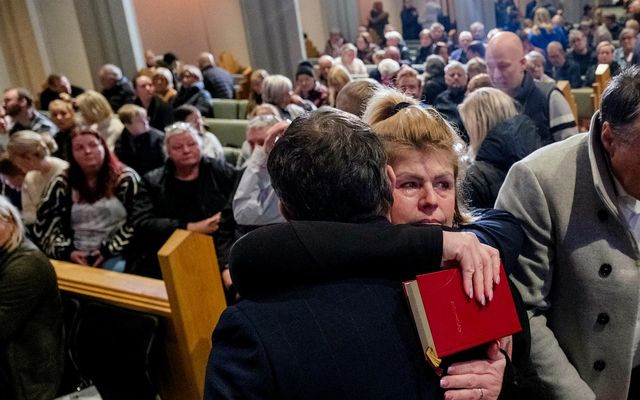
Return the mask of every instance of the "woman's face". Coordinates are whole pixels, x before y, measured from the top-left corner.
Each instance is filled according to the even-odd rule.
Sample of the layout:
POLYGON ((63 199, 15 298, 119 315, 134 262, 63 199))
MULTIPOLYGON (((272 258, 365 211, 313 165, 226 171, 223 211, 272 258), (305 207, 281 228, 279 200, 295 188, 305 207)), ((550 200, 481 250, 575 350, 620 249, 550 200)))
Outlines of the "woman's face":
POLYGON ((365 50, 369 47, 367 43, 363 37, 359 36, 356 41, 356 45, 359 50, 365 50))
POLYGON ((72 154, 75 160, 84 173, 94 173, 100 170, 104 162, 105 156, 105 150, 98 138, 90 134, 83 134, 73 137, 71 144, 72 146, 72 154))
POLYGON ((13 163, 21 170, 26 174, 28 172, 37 169, 39 160, 33 154, 25 153, 19 154, 10 154, 10 158, 13 163))
POLYGON ((315 85, 315 80, 311 77, 309 75, 303 74, 299 74, 296 80, 296 83, 302 92, 307 93, 314 89, 315 85))
POLYGON ((527 63, 527 70, 532 74, 535 79, 541 79, 544 73, 544 67, 543 63, 537 60, 535 60, 530 63, 527 63))
POLYGON ((189 131, 173 136, 168 140, 167 147, 168 158, 172 160, 177 169, 193 167, 199 163, 201 158, 201 153, 198 141, 194 137, 189 131))
POLYGON ((259 77, 255 79, 252 79, 251 82, 251 89, 255 92, 259 94, 263 93, 262 92, 262 88, 263 78, 259 77))
POLYGON ((4 217, 0 216, 0 247, 4 247, 10 239, 13 232, 15 228, 15 222, 12 221, 10 217, 4 217))
POLYGON ((74 118, 75 115, 73 111, 68 108, 69 107, 58 105, 51 105, 49 109, 51 119, 60 130, 66 130, 71 128, 75 125, 74 118))
POLYGON ((400 156, 392 166, 396 176, 396 181, 393 193, 394 200, 391 212, 391 219, 394 224, 409 223, 438 224, 452 227, 456 201, 456 189, 454 173, 454 169, 446 154, 439 151, 434 151, 427 153, 415 150, 409 150, 400 156))
POLYGON ((352 63, 355 58, 356 54, 354 53, 356 52, 351 49, 346 49, 342 54, 342 59, 343 63, 348 65, 352 63))
POLYGON ((167 92, 168 88, 168 82, 165 77, 161 76, 154 76, 152 81, 154 86, 155 90, 156 93, 163 94, 167 92))

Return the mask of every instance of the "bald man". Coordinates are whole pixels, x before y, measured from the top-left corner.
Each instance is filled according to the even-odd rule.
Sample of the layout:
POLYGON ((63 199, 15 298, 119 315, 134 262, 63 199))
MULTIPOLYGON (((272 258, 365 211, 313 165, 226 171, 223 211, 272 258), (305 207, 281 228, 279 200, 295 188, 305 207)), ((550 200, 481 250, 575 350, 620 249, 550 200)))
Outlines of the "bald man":
POLYGON ((198 67, 202 72, 205 89, 210 93, 212 98, 220 98, 231 99, 235 98, 235 94, 233 80, 232 76, 225 70, 216 66, 213 54, 206 52, 200 54, 198 61, 198 67))
POLYGON ((577 133, 576 123, 570 108, 562 94, 554 85, 534 81, 532 76, 526 71, 526 63, 524 49, 518 36, 510 32, 500 32, 491 38, 487 47, 486 56, 487 67, 491 82, 497 88, 508 94, 523 105, 523 114, 530 117, 536 124, 544 145, 559 141, 577 133))
POLYGON ((547 50, 547 57, 552 66, 552 68, 550 76, 556 80, 565 80, 569 81, 572 88, 583 87, 583 82, 580 71, 580 66, 574 62, 568 59, 561 43, 556 41, 548 43, 547 50))

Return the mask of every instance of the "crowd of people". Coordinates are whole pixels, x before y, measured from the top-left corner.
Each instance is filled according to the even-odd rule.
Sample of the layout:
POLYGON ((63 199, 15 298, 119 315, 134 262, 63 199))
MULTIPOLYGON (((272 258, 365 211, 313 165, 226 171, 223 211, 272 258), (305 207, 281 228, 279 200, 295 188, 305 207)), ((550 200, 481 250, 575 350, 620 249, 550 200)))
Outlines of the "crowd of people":
POLYGON ((479 21, 460 31, 448 27, 437 2, 429 0, 421 12, 404 0, 401 31, 388 24, 388 14, 377 0, 352 44, 338 31, 331 31, 323 56, 299 62, 293 77, 257 68, 249 78, 246 139, 241 149, 225 148, 203 120, 214 117, 212 98, 237 98, 232 76, 216 64, 213 54, 204 51, 193 64, 184 64, 175 54, 147 55, 147 65, 129 79, 116 64, 104 64, 97 72, 101 90, 83 90, 60 73, 49 76, 38 99, 21 87, 5 89, 0 116, 0 332, 0 364, 0 398, 54 398, 61 377, 62 311, 49 258, 162 279, 155 253, 177 228, 213 236, 229 306, 215 329, 206 380, 206 398, 496 398, 631 399, 640 393, 640 342, 637 293, 640 228, 639 146, 640 52, 640 0, 630 1, 624 20, 590 7, 575 25, 566 22, 562 10, 534 1, 523 17, 513 13, 510 1, 498 2, 508 15, 487 34, 479 21), (492 301, 501 259, 507 274, 523 331, 445 362, 446 370, 431 369, 425 360, 399 283, 452 262, 463 271, 465 295, 484 306, 492 301), (591 86, 600 64, 608 64, 612 78, 587 134, 580 134, 569 104, 554 83, 567 79, 572 87, 591 86))

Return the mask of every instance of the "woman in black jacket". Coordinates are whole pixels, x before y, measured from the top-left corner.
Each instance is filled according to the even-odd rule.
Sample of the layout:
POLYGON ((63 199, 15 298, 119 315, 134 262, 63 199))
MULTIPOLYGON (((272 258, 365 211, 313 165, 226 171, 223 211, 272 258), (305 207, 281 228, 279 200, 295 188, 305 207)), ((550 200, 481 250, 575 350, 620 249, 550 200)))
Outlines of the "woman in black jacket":
POLYGON ((525 115, 519 113, 515 102, 510 96, 495 88, 480 88, 469 95, 459 107, 459 112, 470 141, 469 157, 471 161, 464 180, 464 185, 470 206, 474 208, 493 208, 497 195, 509 169, 513 164, 542 146, 541 139, 534 122, 525 115))
MULTIPOLYGON (((223 234, 227 230, 221 228, 221 218, 223 224, 228 220, 220 215, 227 204, 237 177, 237 171, 223 160, 207 158, 202 155, 202 138, 190 123, 178 122, 166 128, 164 143, 167 160, 163 166, 144 175, 139 192, 135 199, 133 209, 133 218, 136 231, 136 247, 142 250, 143 257, 135 261, 128 270, 133 273, 156 277, 160 276, 155 254, 176 229, 183 229, 213 235, 218 251, 224 241, 223 234)), ((218 257, 224 256, 220 251, 218 257)))

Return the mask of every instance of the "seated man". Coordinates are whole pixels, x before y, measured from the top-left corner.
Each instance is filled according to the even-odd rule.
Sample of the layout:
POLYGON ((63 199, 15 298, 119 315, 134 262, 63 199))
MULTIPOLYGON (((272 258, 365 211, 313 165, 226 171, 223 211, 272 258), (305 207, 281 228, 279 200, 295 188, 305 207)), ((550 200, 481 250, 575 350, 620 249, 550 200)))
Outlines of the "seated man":
POLYGON ((567 59, 561 43, 554 40, 547 45, 547 57, 552 66, 551 74, 550 76, 557 81, 560 80, 568 80, 572 88, 583 87, 583 82, 581 77, 579 65, 572 61, 567 59))
MULTIPOLYGON (((276 144, 268 162, 269 172, 282 203, 283 214, 293 222, 254 231, 237 242, 231 257, 231 274, 249 298, 225 310, 213 334, 213 345, 206 378, 205 398, 296 398, 315 399, 368 398, 443 398, 439 378, 425 361, 400 285, 401 276, 415 275, 420 268, 437 270, 442 259, 457 258, 464 266, 474 255, 483 267, 483 277, 465 275, 465 291, 473 278, 490 284, 496 253, 485 246, 476 247, 473 234, 442 233, 437 226, 393 226, 385 219, 392 201, 392 171, 386 166, 387 158, 381 143, 369 126, 350 114, 328 109, 319 109, 296 119, 276 144), (296 268, 303 279, 276 281, 254 296, 251 289, 261 285, 249 276, 234 276, 235 271, 260 261, 266 274, 272 268, 296 268), (332 241, 331 230, 364 234, 368 242, 332 241), (325 221, 329 235, 316 236, 305 221, 325 221), (274 227, 279 234, 255 246, 251 237, 274 227), (462 252, 449 247, 450 236, 471 240, 462 252), (335 271, 338 276, 323 276, 317 269, 335 271), (397 247, 408 244, 409 251, 405 252, 397 247)), ((501 381, 504 373, 504 355, 497 353, 488 374, 501 381)), ((466 392, 480 398, 486 393, 469 383, 466 392)), ((479 284, 475 296, 484 298, 484 285, 479 284)), ((498 397, 487 393, 486 398, 498 397)))
POLYGON ((40 110, 49 110, 49 104, 54 100, 60 99, 68 101, 75 98, 84 92, 84 89, 71 85, 68 78, 64 75, 51 74, 47 80, 47 86, 40 94, 40 110))
POLYGON ((567 58, 580 66, 580 75, 585 75, 590 66, 596 62, 594 53, 589 47, 587 38, 581 30, 574 29, 569 32, 569 37, 570 49, 567 54, 567 58))
POLYGON ((124 76, 121 69, 115 65, 111 64, 104 64, 99 71, 99 80, 102 87, 101 93, 108 101, 113 111, 116 112, 125 104, 133 103, 135 98, 135 94, 130 81, 124 76))
POLYGON ((26 88, 11 88, 4 91, 4 106, 6 113, 10 118, 10 124, 9 133, 11 134, 23 130, 30 130, 39 133, 46 133, 53 136, 59 131, 54 123, 42 114, 35 110, 31 93, 26 88))
POLYGON ((212 98, 216 98, 233 99, 235 96, 234 83, 231 74, 226 70, 217 66, 213 54, 206 52, 204 52, 199 55, 198 62, 198 66, 202 72, 205 89, 209 92, 212 98))
POLYGON ((152 170, 157 168, 163 165, 165 160, 163 148, 164 133, 154 128, 150 127, 145 109, 139 106, 131 104, 127 104, 120 108, 118 115, 125 128, 115 144, 115 152, 119 160, 135 170, 141 176, 152 170))
MULTIPOLYGON (((272 188, 270 179, 267 169, 267 159, 273 146, 273 134, 270 143, 265 143, 269 129, 278 123, 279 119, 273 116, 257 116, 250 120, 246 134, 247 141, 251 147, 252 153, 246 163, 246 167, 233 198, 233 212, 235 220, 239 225, 252 226, 261 226, 285 221, 280 211, 278 198, 272 188)), ((288 122, 283 122, 281 132, 288 126, 288 122)))
POLYGON ((212 98, 208 91, 204 88, 203 77, 202 73, 196 66, 187 64, 183 68, 180 74, 180 80, 182 85, 172 102, 172 107, 177 108, 183 105, 191 105, 197 108, 204 117, 209 118, 213 118, 212 98))
POLYGON ((467 87, 467 76, 465 66, 459 62, 455 61, 450 61, 445 68, 445 82, 448 88, 436 97, 434 107, 437 111, 441 113, 448 122, 453 125, 456 130, 463 140, 468 144, 469 140, 466 131, 462 122, 458 111, 458 107, 464 99, 467 87))

